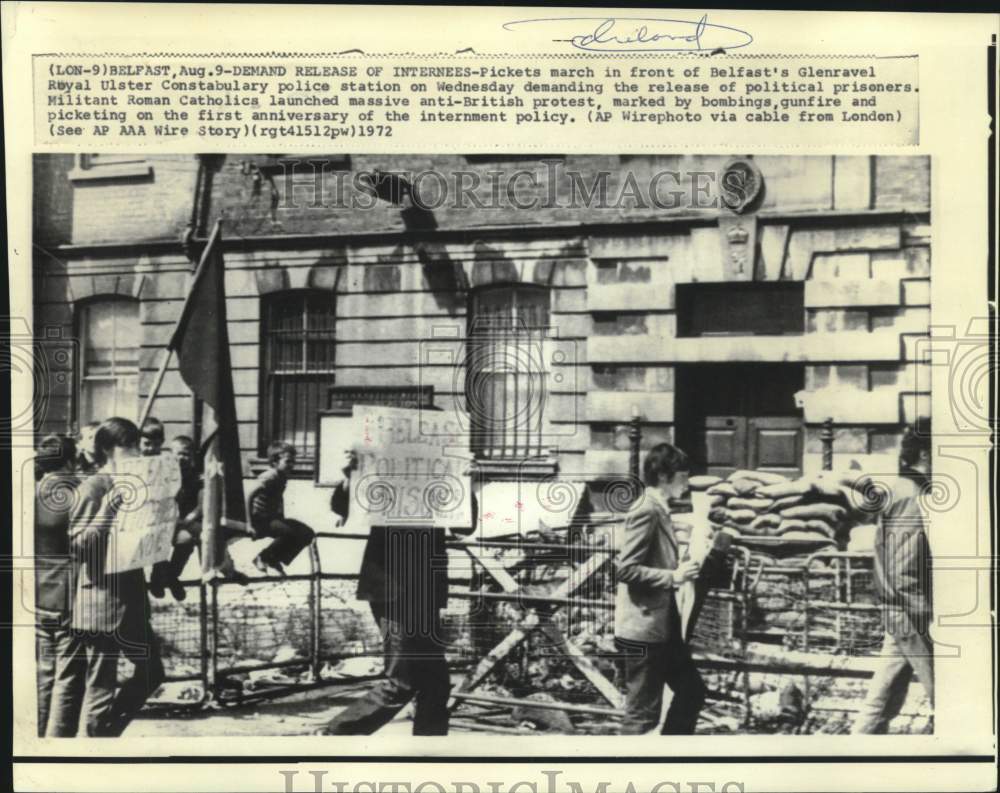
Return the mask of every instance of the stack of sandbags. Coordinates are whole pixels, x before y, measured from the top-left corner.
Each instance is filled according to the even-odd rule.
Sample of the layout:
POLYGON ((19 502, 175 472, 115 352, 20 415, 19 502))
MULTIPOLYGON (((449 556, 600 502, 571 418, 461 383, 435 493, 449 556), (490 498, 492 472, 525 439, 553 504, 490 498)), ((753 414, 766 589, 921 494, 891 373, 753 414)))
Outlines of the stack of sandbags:
POLYGON ((820 540, 835 544, 853 523, 846 496, 829 483, 817 488, 814 478, 791 480, 778 474, 757 471, 739 470, 730 475, 725 481, 720 480, 707 486, 704 491, 710 498, 709 519, 722 529, 741 537, 773 537, 788 540, 820 540))

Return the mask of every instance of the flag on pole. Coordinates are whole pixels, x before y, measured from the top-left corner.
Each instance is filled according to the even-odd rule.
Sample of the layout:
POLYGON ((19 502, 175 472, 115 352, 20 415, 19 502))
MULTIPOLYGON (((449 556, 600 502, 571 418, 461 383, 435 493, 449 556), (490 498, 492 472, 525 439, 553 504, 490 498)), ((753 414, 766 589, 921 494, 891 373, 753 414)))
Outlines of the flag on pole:
POLYGON ((245 524, 246 514, 243 490, 242 469, 228 336, 224 277, 225 268, 221 250, 221 220, 213 229, 201 258, 176 328, 168 346, 177 355, 180 374, 192 391, 210 410, 205 417, 215 427, 203 445, 205 474, 203 499, 202 560, 203 574, 208 575, 220 570, 227 562, 224 533, 221 529, 223 520, 245 524))

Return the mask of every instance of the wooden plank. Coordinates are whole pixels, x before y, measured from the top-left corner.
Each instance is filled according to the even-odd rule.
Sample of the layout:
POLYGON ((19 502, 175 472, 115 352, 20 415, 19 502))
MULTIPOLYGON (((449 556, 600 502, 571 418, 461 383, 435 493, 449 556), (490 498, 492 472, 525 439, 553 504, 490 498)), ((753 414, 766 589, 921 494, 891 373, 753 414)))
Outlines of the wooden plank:
MULTIPOLYGON (((539 625, 539 617, 534 609, 529 609, 525 618, 495 647, 478 663, 476 667, 459 685, 457 691, 462 692, 469 691, 485 678, 493 668, 527 637, 527 635, 539 625)), ((568 596, 581 586, 611 558, 608 554, 594 554, 582 564, 570 572, 569 577, 548 595, 555 598, 563 598, 568 596)), ((449 708, 453 708, 456 701, 453 697, 449 703, 449 708)), ((519 589, 515 581, 513 593, 519 589)))
MULTIPOLYGON (((467 692, 472 690, 505 658, 526 639, 529 634, 538 623, 538 618, 535 610, 530 610, 526 618, 480 660, 475 667, 459 684, 456 690, 460 692, 467 692)), ((458 702, 453 696, 448 703, 449 709, 453 709, 458 702)))
POLYGON ((504 592, 514 594, 520 589, 519 585, 507 571, 500 560, 490 556, 488 552, 476 545, 474 538, 461 547, 465 552, 488 573, 500 585, 504 592))
POLYGON ((563 654, 567 656, 584 676, 613 707, 621 709, 624 705, 624 697, 614 684, 603 675, 586 655, 576 644, 566 637, 562 631, 547 618, 543 618, 538 629, 545 634, 563 654))

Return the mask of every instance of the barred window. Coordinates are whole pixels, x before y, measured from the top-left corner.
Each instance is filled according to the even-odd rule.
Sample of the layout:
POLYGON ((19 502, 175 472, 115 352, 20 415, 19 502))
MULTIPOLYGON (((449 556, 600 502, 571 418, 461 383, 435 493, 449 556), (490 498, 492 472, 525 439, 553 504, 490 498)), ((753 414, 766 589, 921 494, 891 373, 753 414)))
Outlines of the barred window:
POLYGON ((265 401, 260 419, 259 452, 263 456, 269 443, 279 441, 289 442, 307 463, 315 457, 317 414, 325 405, 325 390, 334 383, 335 361, 335 298, 332 292, 308 290, 292 290, 266 296, 262 306, 262 391, 265 401))
POLYGON ((513 459, 536 455, 542 452, 542 427, 545 397, 545 360, 543 347, 549 319, 550 294, 547 288, 534 285, 505 285, 481 288, 472 293, 469 320, 469 339, 466 373, 466 402, 471 425, 471 449, 480 458, 513 459))
POLYGON ((135 420, 138 412, 139 359, 141 332, 139 320, 139 302, 134 299, 115 296, 90 300, 79 307, 78 326, 80 346, 78 421, 79 425, 116 416, 135 420))

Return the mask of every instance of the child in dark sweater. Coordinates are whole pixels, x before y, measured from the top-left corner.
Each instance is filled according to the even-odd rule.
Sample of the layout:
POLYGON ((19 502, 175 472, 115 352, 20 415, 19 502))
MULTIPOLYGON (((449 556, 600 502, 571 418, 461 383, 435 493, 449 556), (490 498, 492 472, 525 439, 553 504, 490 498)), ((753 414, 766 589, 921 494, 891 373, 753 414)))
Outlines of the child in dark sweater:
POLYGON ((296 452, 293 446, 284 442, 275 442, 268 447, 269 468, 260 474, 254 487, 249 496, 249 523, 256 537, 273 537, 274 541, 258 554, 254 561, 255 567, 265 574, 272 570, 283 575, 285 567, 306 547, 313 541, 315 534, 310 527, 299 521, 285 517, 283 496, 288 479, 295 466, 296 452))

